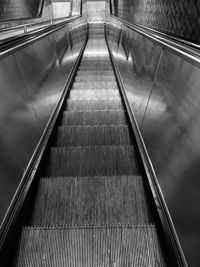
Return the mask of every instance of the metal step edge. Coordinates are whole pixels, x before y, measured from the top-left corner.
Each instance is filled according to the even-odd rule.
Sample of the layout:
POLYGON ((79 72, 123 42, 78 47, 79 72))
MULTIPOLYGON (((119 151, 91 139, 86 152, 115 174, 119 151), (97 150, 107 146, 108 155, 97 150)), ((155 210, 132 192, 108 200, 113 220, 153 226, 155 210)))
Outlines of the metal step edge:
POLYGON ((117 224, 99 225, 92 225, 86 224, 82 226, 74 224, 75 225, 40 225, 24 226, 23 229, 26 230, 47 230, 62 230, 67 229, 65 230, 76 229, 96 229, 115 228, 156 228, 155 224, 154 223, 146 224, 121 224, 115 223, 117 224))

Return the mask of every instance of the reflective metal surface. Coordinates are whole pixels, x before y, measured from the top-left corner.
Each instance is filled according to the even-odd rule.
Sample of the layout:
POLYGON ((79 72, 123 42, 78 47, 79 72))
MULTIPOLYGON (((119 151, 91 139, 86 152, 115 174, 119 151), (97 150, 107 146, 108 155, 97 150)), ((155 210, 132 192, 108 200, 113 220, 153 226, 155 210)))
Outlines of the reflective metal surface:
POLYGON ((200 98, 199 93, 200 73, 200 69, 196 66, 155 43, 139 34, 121 25, 121 23, 111 19, 107 25, 107 29, 109 44, 119 68, 126 89, 126 93, 136 117, 161 187, 171 215, 189 266, 200 266, 200 258, 199 254, 200 248, 200 214, 199 210, 200 196, 200 184, 198 180, 200 161, 200 98))
POLYGON ((200 16, 200 6, 199 1, 191 0, 192 1, 184 0, 175 1, 155 0, 139 0, 141 1, 133 0, 132 1, 126 0, 117 0, 115 1, 111 0, 112 6, 112 13, 117 16, 128 21, 155 29, 176 36, 199 43, 200 39, 199 27, 200 25, 199 14, 200 16))
POLYGON ((16 26, 8 27, 6 27, 0 30, 0 39, 1 41, 7 38, 15 36, 22 34, 38 29, 40 29, 57 24, 72 19, 71 17, 63 17, 63 18, 47 20, 41 22, 31 23, 27 23, 16 26))
MULTIPOLYGON (((14 20, 2 21, 0 24, 0 29, 4 29, 8 27, 14 27, 19 25, 43 22, 45 21, 52 20, 53 18, 53 9, 51 0, 45 0, 42 11, 41 15, 39 17, 30 19, 31 18, 27 19, 25 18, 16 20, 15 18, 14 20)), ((13 0, 12 1, 13 3, 13 0)))
POLYGON ((71 1, 69 0, 64 0, 66 1, 60 0, 50 0, 52 1, 53 13, 53 17, 56 18, 60 18, 68 16, 70 16, 71 10, 71 1))
POLYGON ((44 0, 1 0, 0 3, 0 21, 12 20, 28 18, 35 18, 39 16, 42 10, 44 0))
POLYGON ((0 157, 1 162, 0 167, 0 223, 5 214, 17 188, 28 163, 40 138, 48 120, 61 94, 72 66, 78 55, 86 35, 86 24, 77 21, 69 24, 64 28, 29 45, 13 54, 0 59, 0 77, 1 81, 0 92, 0 144, 1 148, 0 157))

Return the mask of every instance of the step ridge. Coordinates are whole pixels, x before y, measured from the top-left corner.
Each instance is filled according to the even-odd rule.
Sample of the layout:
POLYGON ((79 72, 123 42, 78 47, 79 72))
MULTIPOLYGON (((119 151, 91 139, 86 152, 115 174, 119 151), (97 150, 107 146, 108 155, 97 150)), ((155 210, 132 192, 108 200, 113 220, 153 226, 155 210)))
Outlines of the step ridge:
POLYGON ((77 148, 75 149, 82 148, 89 148, 93 149, 98 148, 102 149, 107 148, 111 149, 120 148, 128 148, 133 149, 136 147, 133 145, 118 145, 120 146, 112 145, 113 146, 105 145, 101 146, 97 145, 96 146, 90 145, 86 146, 61 146, 59 147, 55 146, 51 146, 51 149, 64 149, 69 148, 67 149, 73 148, 77 148))
POLYGON ((23 226, 23 229, 26 230, 61 230, 80 229, 97 229, 116 228, 156 228, 156 227, 155 223, 133 224, 120 224, 115 223, 117 224, 108 224, 103 225, 97 224, 99 225, 94 225, 86 224, 81 226, 76 224, 72 225, 65 224, 61 225, 56 224, 54 225, 27 225, 23 226))
POLYGON ((73 179, 77 178, 78 179, 82 179, 86 178, 88 179, 92 178, 90 179, 97 178, 95 179, 100 178, 107 179, 122 178, 131 178, 129 179, 133 178, 133 179, 137 177, 138 178, 142 178, 142 176, 140 175, 125 175, 119 176, 114 175, 110 176, 81 176, 83 177, 79 176, 68 176, 64 177, 60 176, 56 177, 57 176, 51 177, 43 176, 39 178, 42 179, 47 179, 45 180, 52 179, 64 179, 62 180, 69 179, 73 179))
POLYGON ((64 125, 59 125, 58 128, 72 128, 77 127, 88 128, 86 127, 90 128, 101 127, 105 127, 112 128, 110 127, 117 128, 125 128, 129 129, 129 126, 128 125, 120 124, 115 125, 117 124, 102 124, 100 125, 93 125, 95 126, 91 125, 68 125, 70 126, 64 125))

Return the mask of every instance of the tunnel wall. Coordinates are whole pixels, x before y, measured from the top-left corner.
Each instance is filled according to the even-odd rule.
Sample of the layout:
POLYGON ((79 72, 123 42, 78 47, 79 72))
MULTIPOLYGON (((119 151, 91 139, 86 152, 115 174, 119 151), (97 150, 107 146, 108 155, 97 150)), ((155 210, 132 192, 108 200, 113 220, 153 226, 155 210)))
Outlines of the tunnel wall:
POLYGON ((133 23, 139 24, 170 34, 189 40, 195 42, 200 42, 200 34, 199 30, 200 26, 200 1, 194 0, 189 1, 187 0, 176 0, 178 1, 170 0, 115 0, 117 1, 110 0, 113 4, 113 14, 120 18, 125 19, 133 23))
POLYGON ((1 82, 0 87, 0 161, 0 221, 1 223, 19 185, 21 180, 40 138, 64 88, 68 76, 84 42, 86 35, 86 25, 81 22, 74 21, 65 27, 30 44, 10 54, 0 58, 0 78, 1 82))
POLYGON ((109 44, 120 71, 128 99, 140 129, 165 199, 171 215, 187 260, 190 266, 200 266, 200 244, 199 240, 200 234, 200 216, 199 212, 200 194, 200 185, 199 181, 200 165, 200 93, 200 66, 193 62, 181 56, 136 32, 124 26, 118 21, 110 19, 107 24, 107 32, 109 44))

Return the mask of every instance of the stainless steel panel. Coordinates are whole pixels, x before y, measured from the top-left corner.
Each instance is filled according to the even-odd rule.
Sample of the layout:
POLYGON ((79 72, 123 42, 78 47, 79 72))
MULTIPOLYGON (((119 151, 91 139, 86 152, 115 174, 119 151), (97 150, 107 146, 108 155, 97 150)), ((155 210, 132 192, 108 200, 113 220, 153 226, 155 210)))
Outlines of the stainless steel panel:
MULTIPOLYGON (((16 190, 21 180, 23 174, 28 164, 50 116, 61 94, 68 76, 75 61, 85 38, 85 31, 81 31, 83 41, 79 41, 79 46, 75 46, 75 51, 71 50, 71 44, 69 30, 73 32, 74 29, 73 22, 60 31, 56 36, 48 36, 33 43, 9 56, 4 58, 0 58, 0 78, 1 82, 0 89, 0 144, 1 148, 0 155, 0 224, 10 204, 16 190), (61 57, 60 50, 66 52, 61 57)), ((80 29, 85 28, 86 30, 86 25, 81 24, 80 29)))
POLYGON ((122 27, 122 31, 119 31, 119 28, 110 25, 108 32, 108 36, 111 44, 112 42, 112 50, 115 56, 124 84, 126 85, 127 95, 139 125, 141 125, 145 114, 146 108, 153 84, 159 61, 160 58, 163 52, 163 50, 160 46, 156 45, 150 40, 137 33, 130 30, 122 27))
POLYGON ((0 147, 1 145, 0 158, 1 163, 0 166, 0 219, 2 220, 18 185, 21 177, 31 155, 31 152, 36 144, 36 141, 41 133, 41 131, 31 106, 29 100, 24 82, 20 74, 14 57, 12 55, 0 61, 0 77, 1 81, 0 92, 0 147))
POLYGON ((125 19, 133 23, 137 23, 160 31, 186 39, 193 41, 195 41, 199 43, 200 39, 199 29, 200 23, 199 18, 200 12, 200 8, 199 1, 190 0, 192 1, 184 0, 175 1, 155 0, 139 0, 116 0, 116 1, 112 1, 113 13, 120 18, 125 19))
POLYGON ((53 41, 56 48, 57 57, 59 62, 61 61, 64 54, 68 47, 67 45, 66 30, 65 28, 62 29, 56 32, 52 35, 53 41))
POLYGON ((200 204, 200 185, 199 181, 200 165, 200 96, 199 91, 200 73, 199 69, 186 62, 177 56, 166 51, 163 56, 157 73, 147 111, 142 128, 142 132, 145 137, 148 149, 150 149, 150 155, 158 176, 159 182, 165 195, 166 200, 174 221, 181 242, 187 259, 190 266, 199 266, 200 262, 199 254, 200 248, 200 215, 198 202, 200 204))
POLYGON ((42 6, 43 0, 1 0, 0 3, 0 21, 11 20, 21 19, 26 18, 34 18, 40 15, 41 10, 42 6))
POLYGON ((110 46, 119 68, 125 87, 126 93, 139 125, 162 190, 175 226, 177 232, 189 266, 200 266, 200 257, 199 253, 200 249, 200 214, 199 210, 200 196, 200 185, 198 177, 200 172, 200 104, 199 83, 200 85, 200 68, 187 61, 149 40, 125 27, 111 20, 107 26, 108 37, 110 46), (120 32, 117 28, 121 28, 122 35, 120 32))

